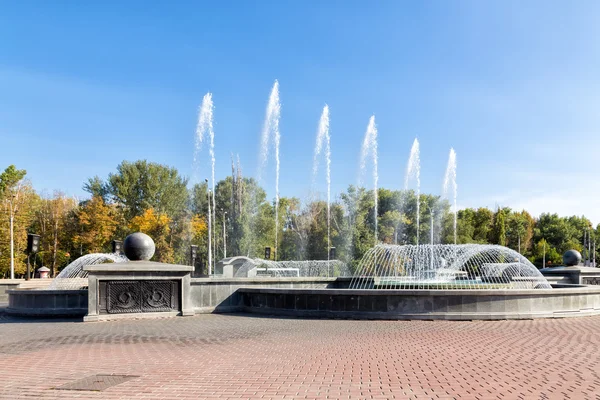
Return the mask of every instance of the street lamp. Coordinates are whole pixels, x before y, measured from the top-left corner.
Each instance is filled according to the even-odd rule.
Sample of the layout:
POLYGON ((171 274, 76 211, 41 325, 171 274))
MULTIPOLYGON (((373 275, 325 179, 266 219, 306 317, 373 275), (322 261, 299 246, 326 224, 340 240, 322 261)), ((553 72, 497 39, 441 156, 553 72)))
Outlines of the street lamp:
POLYGON ((191 264, 194 268, 195 271, 196 260, 197 256, 198 246, 196 245, 191 245, 190 248, 190 252, 191 264))
POLYGON ((118 240, 114 240, 111 242, 112 246, 112 252, 118 254, 122 253, 122 244, 123 242, 118 240))
POLYGON ((10 279, 14 279, 14 217, 15 211, 14 202, 17 196, 16 194, 12 194, 11 198, 7 199, 6 201, 8 205, 9 209, 10 235, 10 279))
POLYGON ((27 255, 28 253, 27 259, 27 263, 26 280, 30 280, 30 256, 31 254, 35 254, 39 251, 40 235, 32 234, 28 234, 27 237, 27 255))

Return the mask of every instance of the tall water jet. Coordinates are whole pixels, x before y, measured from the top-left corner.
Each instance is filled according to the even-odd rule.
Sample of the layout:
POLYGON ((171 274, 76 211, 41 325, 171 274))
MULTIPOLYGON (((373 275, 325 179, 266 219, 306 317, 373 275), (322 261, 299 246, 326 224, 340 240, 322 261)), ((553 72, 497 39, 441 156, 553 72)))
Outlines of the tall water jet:
POLYGON ((377 219, 378 215, 378 156, 377 129, 374 115, 370 118, 361 149, 359 188, 362 184, 362 180, 366 169, 367 158, 370 157, 372 161, 372 165, 374 198, 374 203, 375 245, 378 241, 378 223, 377 219))
MULTIPOLYGON (((213 113, 214 107, 212 99, 212 95, 209 91, 203 98, 199 111, 198 121, 196 129, 196 139, 194 157, 195 172, 197 171, 199 162, 198 158, 207 135, 209 142, 209 153, 211 161, 211 177, 212 195, 208 202, 208 274, 211 275, 213 267, 213 244, 214 240, 213 235, 213 223, 215 220, 215 211, 216 207, 215 200, 215 161, 214 142, 213 113), (211 199, 212 201, 212 212, 211 209, 211 199)), ((211 191, 208 185, 208 180, 206 180, 209 197, 211 191)))
POLYGON ((404 181, 404 188, 406 192, 408 190, 410 181, 414 178, 416 185, 416 227, 417 228, 416 235, 416 244, 419 245, 420 227, 420 155, 419 142, 417 138, 415 138, 411 150, 404 181))
POLYGON ((330 170, 331 164, 331 150, 330 143, 329 120, 329 108, 326 104, 323 109, 319 123, 313 161, 313 187, 314 187, 319 165, 319 157, 325 147, 326 171, 327 195, 327 241, 328 245, 327 250, 327 259, 330 260, 331 238, 331 215, 330 211, 331 197, 331 174, 330 170))
POLYGON ((449 191, 452 190, 452 200, 453 226, 454 244, 458 243, 457 242, 457 184, 456 180, 457 168, 456 155, 455 151, 452 147, 450 150, 448 162, 445 174, 444 182, 443 187, 443 197, 449 200, 449 191))
POLYGON ((269 151, 271 139, 273 142, 276 168, 275 187, 275 258, 277 257, 279 216, 279 187, 280 165, 280 136, 279 125, 280 115, 279 82, 275 80, 269 99, 266 111, 265 119, 261 139, 261 145, 260 160, 258 174, 258 182, 260 183, 262 179, 262 174, 266 165, 269 151))

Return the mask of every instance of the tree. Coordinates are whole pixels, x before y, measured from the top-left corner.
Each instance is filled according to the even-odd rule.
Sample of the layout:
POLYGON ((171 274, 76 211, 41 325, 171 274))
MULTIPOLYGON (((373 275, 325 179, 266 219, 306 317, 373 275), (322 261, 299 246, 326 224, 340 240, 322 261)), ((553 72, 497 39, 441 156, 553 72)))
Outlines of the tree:
POLYGON ((104 202, 108 202, 108 189, 106 183, 102 181, 101 177, 96 176, 91 178, 83 185, 83 189, 89 193, 93 196, 98 196, 102 198, 104 202))
POLYGON ((106 204, 100 196, 93 196, 92 199, 85 203, 75 212, 76 216, 77 226, 73 238, 74 244, 79 247, 81 256, 85 253, 97 253, 107 251, 114 236, 117 226, 116 212, 115 208, 106 204))
MULTIPOLYGON (((188 200, 187 180, 179 175, 177 169, 144 160, 139 160, 132 163, 124 160, 117 168, 117 173, 110 174, 104 187, 110 199, 122 205, 128 220, 136 216, 141 216, 146 210, 151 208, 160 214, 164 214, 172 219, 185 210, 188 200)), ((97 182, 89 183, 89 190, 96 190, 97 182)))
POLYGON ((190 223, 192 236, 191 243, 198 246, 198 254, 199 260, 208 260, 208 249, 207 245, 208 241, 208 232, 207 217, 199 215, 194 215, 191 219, 190 223))
POLYGON ((475 212, 473 216, 473 223, 474 227, 473 234, 472 238, 475 243, 488 243, 488 238, 493 228, 494 217, 494 213, 490 210, 486 208, 478 208, 475 212))
POLYGON ((58 267, 58 265, 66 261, 68 252, 63 250, 68 246, 63 246, 62 251, 60 245, 69 241, 69 236, 64 234, 68 231, 66 228, 68 215, 74 211, 77 205, 75 199, 66 197, 62 192, 55 192, 53 198, 40 199, 40 204, 36 212, 36 218, 34 226, 41 237, 41 247, 42 251, 39 254, 44 265, 49 265, 51 270, 50 276, 54 277, 58 267))
POLYGON ((153 209, 151 208, 144 211, 142 215, 137 216, 132 219, 129 226, 131 231, 135 232, 139 231, 148 234, 154 241, 156 249, 154 258, 159 262, 172 263, 174 259, 173 249, 169 242, 170 228, 171 219, 165 214, 158 213, 153 209))
POLYGON ((19 210, 22 198, 21 197, 23 186, 20 181, 26 176, 26 170, 17 170, 14 165, 9 165, 0 176, 0 197, 4 202, 9 221, 9 231, 10 241, 9 245, 10 251, 10 278, 14 280, 15 266, 14 233, 14 223, 15 215, 19 210))
POLYGON ((503 209, 498 209, 494 216, 494 227, 492 232, 493 236, 492 242, 500 245, 505 246, 506 244, 506 216, 507 210, 503 209))
POLYGON ((531 247, 531 243, 535 222, 532 216, 527 211, 523 210, 524 211, 509 213, 507 224, 507 245, 513 249, 517 250, 521 253, 527 253, 531 247))

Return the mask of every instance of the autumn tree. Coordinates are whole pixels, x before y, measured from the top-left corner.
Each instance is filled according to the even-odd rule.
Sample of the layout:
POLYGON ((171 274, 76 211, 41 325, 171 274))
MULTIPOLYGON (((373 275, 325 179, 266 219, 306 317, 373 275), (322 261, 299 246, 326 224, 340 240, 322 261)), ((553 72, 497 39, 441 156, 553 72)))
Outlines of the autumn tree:
POLYGON ((0 275, 5 276, 12 271, 18 275, 24 273, 26 262, 24 252, 26 248, 27 232, 32 221, 38 197, 30 183, 23 180, 26 174, 26 170, 18 170, 14 165, 10 165, 0 175, 0 205, 3 212, 3 217, 0 221, 0 275))
POLYGON ((160 262, 171 263, 174 261, 174 252, 172 247, 169 242, 170 234, 170 226, 171 220, 167 215, 156 212, 153 208, 149 208, 140 215, 133 218, 130 222, 129 227, 132 232, 143 232, 150 236, 154 241, 156 248, 154 259, 160 262))
POLYGON ((97 253, 109 250, 111 240, 116 239, 114 235, 117 227, 116 210, 111 206, 106 204, 100 196, 93 196, 90 200, 83 203, 75 213, 75 217, 77 224, 73 239, 74 244, 80 248, 80 254, 89 253, 97 253))
POLYGON ((42 198, 36 211, 36 217, 33 226, 34 230, 41 235, 41 249, 40 256, 44 265, 49 266, 51 271, 50 275, 54 277, 58 267, 69 259, 67 248, 70 238, 68 235, 67 223, 69 214, 75 211, 77 204, 75 199, 67 197, 61 192, 55 192, 52 198, 42 198))

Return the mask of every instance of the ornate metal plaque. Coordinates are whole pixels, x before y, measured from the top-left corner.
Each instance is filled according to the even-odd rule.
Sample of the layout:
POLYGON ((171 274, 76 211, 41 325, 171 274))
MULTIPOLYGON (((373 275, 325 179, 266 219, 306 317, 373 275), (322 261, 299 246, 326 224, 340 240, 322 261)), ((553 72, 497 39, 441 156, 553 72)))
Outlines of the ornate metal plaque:
POLYGON ((140 298, 141 293, 139 289, 140 281, 109 281, 107 284, 107 313, 138 313, 142 312, 140 298))
POLYGON ((582 279, 582 283, 586 285, 600 285, 600 277, 585 277, 582 279))
POLYGON ((106 313, 131 313, 179 311, 179 287, 177 281, 142 280, 138 281, 106 281, 106 313))
POLYGON ((165 312, 174 310, 174 302, 175 287, 176 283, 171 281, 142 281, 141 291, 142 289, 142 312, 159 312, 163 311, 165 312))

